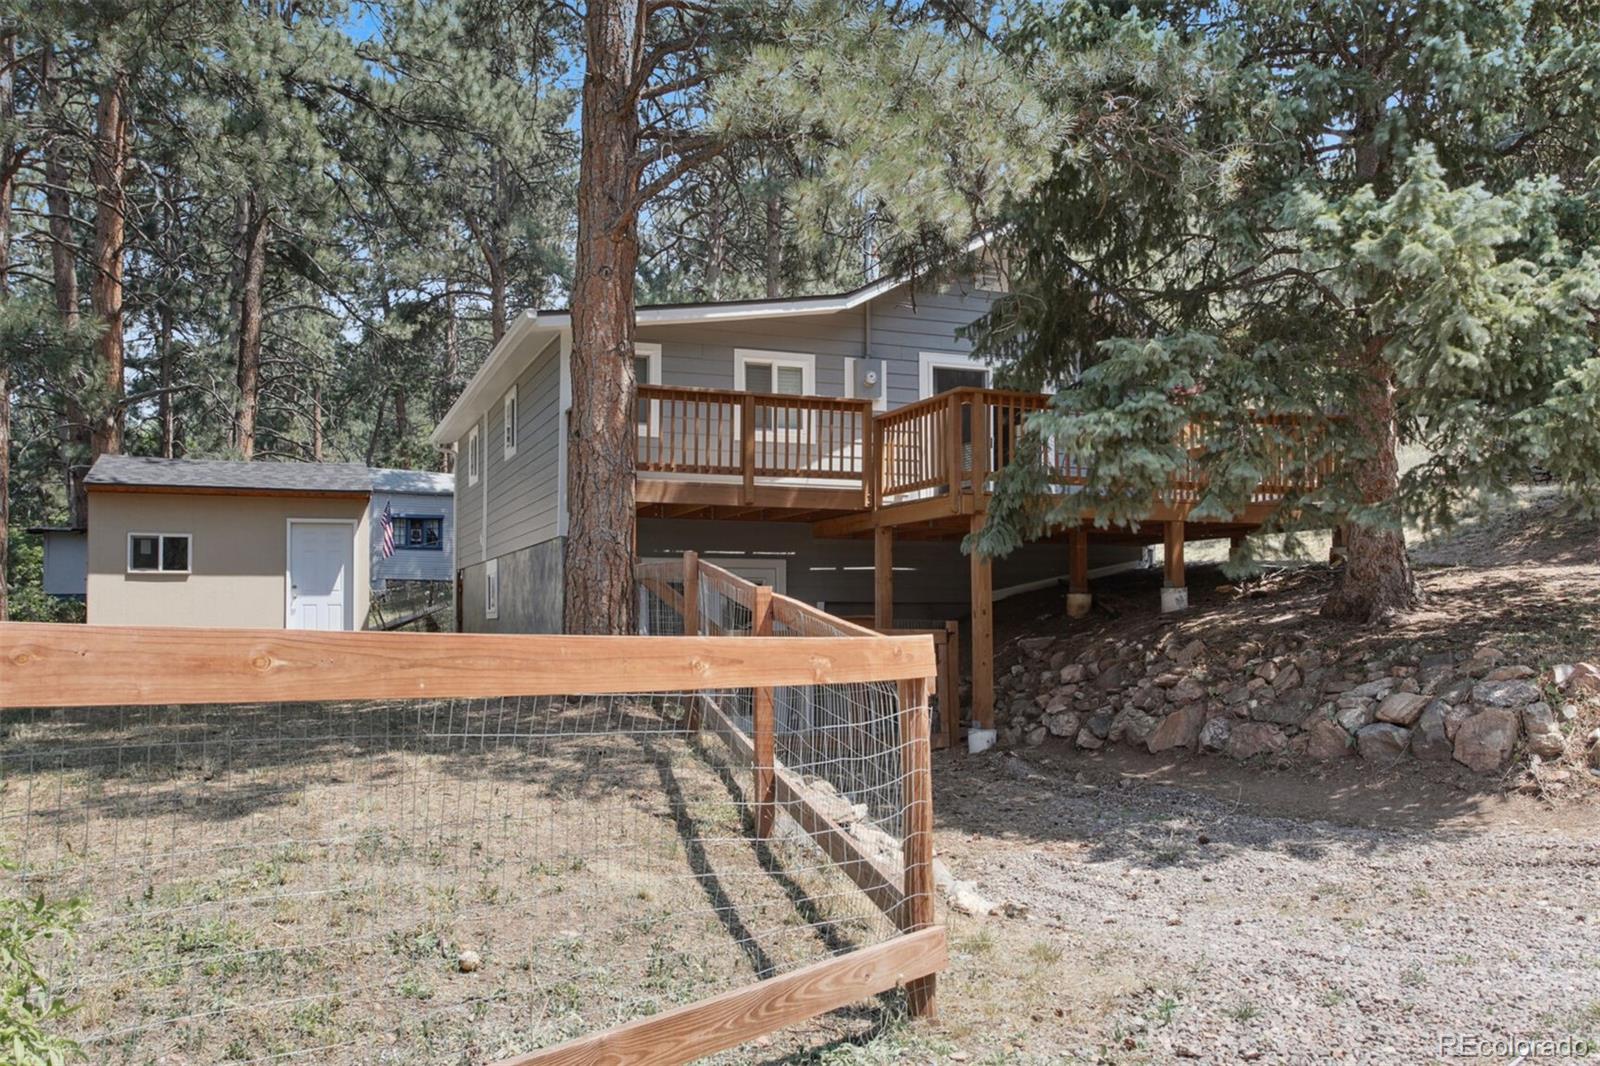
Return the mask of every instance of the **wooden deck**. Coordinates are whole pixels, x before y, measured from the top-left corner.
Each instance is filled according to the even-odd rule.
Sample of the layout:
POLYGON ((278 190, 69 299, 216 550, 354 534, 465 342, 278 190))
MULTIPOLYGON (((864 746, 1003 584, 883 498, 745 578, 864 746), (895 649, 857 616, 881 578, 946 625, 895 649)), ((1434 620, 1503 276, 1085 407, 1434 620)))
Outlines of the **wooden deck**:
MULTIPOLYGON (((757 394, 736 391, 640 385, 638 392, 637 512, 641 517, 696 518, 808 522, 818 537, 873 538, 876 617, 885 629, 893 619, 892 565, 895 540, 958 540, 983 526, 996 474, 1014 460, 1027 418, 1051 403, 1047 395, 981 388, 960 388, 884 413, 874 413, 869 400, 757 394)), ((1195 520, 1191 514, 1206 490, 1199 464, 1201 427, 1190 425, 1183 431, 1191 459, 1130 528, 1094 529, 1092 511, 1077 527, 1061 527, 1045 539, 1065 541, 1070 613, 1087 611, 1091 596, 1087 577, 1088 541, 1164 545, 1163 611, 1187 606, 1182 550, 1186 541, 1247 536, 1280 507, 1285 496, 1319 486, 1332 468, 1312 434, 1289 416, 1263 416, 1262 421, 1285 426, 1264 477, 1241 512, 1227 521, 1195 520)), ((982 729, 993 729, 992 584, 987 560, 971 557, 972 723, 982 729)), ((1084 465, 1073 456, 1051 450, 1045 456, 1051 496, 1080 492, 1087 484, 1084 465)))

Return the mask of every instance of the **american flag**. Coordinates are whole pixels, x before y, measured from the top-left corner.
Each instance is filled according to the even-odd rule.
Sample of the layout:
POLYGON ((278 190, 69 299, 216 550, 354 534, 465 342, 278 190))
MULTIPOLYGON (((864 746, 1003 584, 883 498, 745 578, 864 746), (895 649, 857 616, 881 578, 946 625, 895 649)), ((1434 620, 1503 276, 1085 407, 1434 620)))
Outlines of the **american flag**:
POLYGON ((383 539, 382 555, 386 559, 392 556, 395 550, 395 541, 394 520, 391 502, 386 502, 385 508, 381 516, 383 539))

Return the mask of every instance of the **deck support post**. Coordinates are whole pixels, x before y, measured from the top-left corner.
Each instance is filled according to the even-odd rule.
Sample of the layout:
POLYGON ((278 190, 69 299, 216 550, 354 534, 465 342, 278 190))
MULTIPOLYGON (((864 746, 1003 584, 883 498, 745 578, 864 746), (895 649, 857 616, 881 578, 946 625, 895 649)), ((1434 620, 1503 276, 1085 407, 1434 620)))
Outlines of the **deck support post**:
POLYGON ((1329 565, 1341 565, 1346 558, 1347 527, 1342 523, 1334 526, 1332 533, 1332 540, 1329 553, 1329 565))
POLYGON ((893 574, 894 532, 892 526, 883 525, 874 528, 874 628, 884 632, 894 627, 893 588, 893 574))
MULTIPOLYGON (((910 933, 931 927, 935 922, 934 892, 935 894, 931 765, 931 719, 928 702, 930 687, 928 680, 915 679, 898 682, 901 741, 905 755, 906 808, 903 853, 903 881, 904 903, 898 923, 902 932, 910 933)), ((932 1020, 936 1015, 936 976, 931 974, 906 983, 907 1011, 913 1019, 932 1020)))
POLYGON ((1070 618, 1082 618, 1088 614, 1092 606, 1092 597, 1088 577, 1088 532, 1081 527, 1068 532, 1069 567, 1069 590, 1067 596, 1067 613, 1070 618))
MULTIPOLYGON (((971 631, 971 664, 972 684, 971 711, 972 725, 968 732, 968 750, 975 753, 987 750, 996 740, 994 704, 993 617, 992 565, 990 560, 975 552, 970 555, 971 631)), ((982 512, 971 517, 971 530, 975 534, 981 530, 985 517, 982 512)))
MULTIPOLYGON (((752 707, 753 756, 752 761, 753 788, 752 801, 757 838, 766 840, 771 836, 774 824, 776 796, 774 766, 775 759, 773 690, 769 687, 758 687, 753 690, 752 707)), ((768 636, 772 634, 771 587, 759 584, 754 591, 752 614, 752 636, 768 636)))
POLYGON ((1164 580, 1161 595, 1161 612, 1168 613, 1184 610, 1188 608, 1188 593, 1185 577, 1184 550, 1185 524, 1182 520, 1164 522, 1164 580))
POLYGON ((1236 558, 1243 548, 1246 538, 1246 534, 1236 534, 1230 537, 1230 547, 1229 551, 1230 559, 1236 558))

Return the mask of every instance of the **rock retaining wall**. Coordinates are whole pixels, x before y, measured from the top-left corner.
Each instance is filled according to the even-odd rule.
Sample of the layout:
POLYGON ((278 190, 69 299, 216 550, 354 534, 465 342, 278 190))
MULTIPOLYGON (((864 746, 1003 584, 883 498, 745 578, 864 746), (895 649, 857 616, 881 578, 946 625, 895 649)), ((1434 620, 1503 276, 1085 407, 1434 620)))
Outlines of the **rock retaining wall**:
MULTIPOLYGON (((1018 660, 1000 680, 998 698, 1005 742, 1034 745, 1056 736, 1089 751, 1120 742, 1159 752, 1185 748, 1237 758, 1334 760, 1356 757, 1385 766, 1410 758, 1457 762, 1481 774, 1501 771, 1520 750, 1535 758, 1552 759, 1566 751, 1572 711, 1563 694, 1600 694, 1600 670, 1589 664, 1557 667, 1541 677, 1531 666, 1508 662, 1504 652, 1493 646, 1369 664, 1296 635, 1259 636, 1222 648, 1168 630, 1151 640, 1106 641, 1077 652, 1068 638, 1026 637, 1014 646, 1018 660)), ((1600 743, 1589 751, 1591 765, 1600 765, 1600 743)))

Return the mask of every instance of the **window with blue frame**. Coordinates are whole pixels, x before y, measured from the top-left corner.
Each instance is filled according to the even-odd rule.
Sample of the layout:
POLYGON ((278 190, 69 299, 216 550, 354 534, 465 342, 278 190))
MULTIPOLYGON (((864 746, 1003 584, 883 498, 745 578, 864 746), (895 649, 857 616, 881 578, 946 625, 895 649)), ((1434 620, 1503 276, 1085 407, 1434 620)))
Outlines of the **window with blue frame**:
POLYGON ((397 549, 412 550, 442 550, 443 516, 431 515, 398 515, 394 517, 395 537, 395 545, 397 549))

